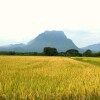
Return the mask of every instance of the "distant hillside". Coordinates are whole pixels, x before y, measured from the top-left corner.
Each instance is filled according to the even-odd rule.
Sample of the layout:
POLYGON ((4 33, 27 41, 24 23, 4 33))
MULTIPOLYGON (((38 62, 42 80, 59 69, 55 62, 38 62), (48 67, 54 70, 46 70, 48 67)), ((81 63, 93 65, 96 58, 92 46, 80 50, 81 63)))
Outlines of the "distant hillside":
POLYGON ((81 48, 84 49, 89 49, 95 52, 96 52, 100 51, 100 43, 96 44, 90 45, 86 47, 81 48))
POLYGON ((17 44, 13 45, 5 46, 0 47, 0 51, 9 51, 24 52, 43 52, 44 47, 54 47, 60 52, 64 52, 69 49, 75 49, 79 50, 79 48, 74 44, 72 40, 67 38, 64 33, 63 31, 45 31, 45 32, 39 35, 34 39, 27 43, 27 45, 23 44, 17 44))
POLYGON ((25 47, 26 45, 21 43, 19 44, 13 44, 5 46, 1 46, 0 49, 0 51, 12 51, 21 52, 25 52, 25 47))

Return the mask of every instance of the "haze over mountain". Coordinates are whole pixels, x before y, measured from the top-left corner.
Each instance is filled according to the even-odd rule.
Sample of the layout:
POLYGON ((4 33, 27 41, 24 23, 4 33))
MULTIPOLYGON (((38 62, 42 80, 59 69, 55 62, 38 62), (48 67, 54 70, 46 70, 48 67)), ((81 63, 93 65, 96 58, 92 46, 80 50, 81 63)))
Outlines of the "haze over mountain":
POLYGON ((84 50, 89 49, 95 52, 99 52, 100 50, 100 43, 96 44, 90 45, 86 47, 81 48, 84 49, 86 49, 84 50))
POLYGON ((0 46, 0 51, 12 51, 21 52, 25 52, 25 49, 26 45, 21 43, 19 44, 13 44, 5 46, 0 46))
POLYGON ((92 45, 93 44, 100 43, 100 13, 99 15, 100 9, 100 0, 0 0, 0 46, 5 45, 11 44, 26 43, 34 38, 42 32, 46 30, 62 30, 66 33, 65 34, 67 33, 67 37, 73 40, 76 45, 81 48, 91 44, 92 45))
POLYGON ((69 49, 75 49, 79 50, 79 48, 74 44, 72 40, 67 38, 64 33, 63 31, 56 31, 52 30, 54 31, 46 31, 43 33, 39 35, 34 39, 27 43, 27 45, 23 44, 17 44, 13 45, 5 46, 0 47, 0 51, 9 51, 24 52, 43 52, 44 47, 54 47, 60 52, 64 52, 69 49))

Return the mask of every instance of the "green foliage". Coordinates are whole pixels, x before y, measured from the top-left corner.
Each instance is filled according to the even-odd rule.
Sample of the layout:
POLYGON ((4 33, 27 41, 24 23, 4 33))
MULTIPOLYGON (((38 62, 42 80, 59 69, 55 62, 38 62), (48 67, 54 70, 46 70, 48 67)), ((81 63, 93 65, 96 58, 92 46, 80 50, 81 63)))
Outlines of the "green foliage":
POLYGON ((45 56, 43 55, 52 56, 68 56, 72 57, 76 56, 83 57, 81 56, 88 57, 100 57, 100 52, 92 52, 91 50, 87 50, 82 54, 78 52, 80 51, 73 49, 68 50, 65 52, 58 52, 56 48, 46 47, 45 47, 43 51, 44 52, 38 53, 40 52, 22 52, 8 51, 0 51, 0 55, 11 55, 15 56, 13 55, 26 56, 45 56))
POLYGON ((95 57, 100 57, 100 52, 95 52, 97 53, 92 53, 92 56, 95 57))
POLYGON ((78 50, 72 49, 68 50, 66 52, 67 57, 68 56, 79 56, 80 55, 78 50))
POLYGON ((92 51, 90 50, 86 50, 83 54, 83 56, 88 56, 86 57, 92 56, 92 51))
POLYGON ((94 57, 72 57, 73 59, 84 62, 89 63, 95 65, 100 66, 100 58, 94 57))
POLYGON ((64 52, 60 52, 59 51, 58 56, 66 56, 66 53, 64 52))
POLYGON ((0 54, 1 55, 12 55, 25 56, 42 56, 43 54, 44 53, 31 52, 20 52, 8 51, 10 52, 5 51, 1 51, 0 54))
POLYGON ((56 48, 46 47, 44 49, 44 54, 48 56, 56 56, 58 53, 56 48))

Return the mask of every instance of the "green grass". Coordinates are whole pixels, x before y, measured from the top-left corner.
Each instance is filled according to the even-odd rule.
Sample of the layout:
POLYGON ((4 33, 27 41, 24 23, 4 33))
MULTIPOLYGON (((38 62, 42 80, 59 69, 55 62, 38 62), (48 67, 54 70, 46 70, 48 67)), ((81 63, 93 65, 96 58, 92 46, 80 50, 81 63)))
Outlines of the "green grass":
MULTIPOLYGON (((78 61, 70 58, 64 57, 34 57, 24 56, 26 57, 20 56, 0 56, 0 100, 100 100, 100 67, 98 66, 83 62, 78 61)), ((99 58, 97 62, 99 62, 100 59, 99 58)))
POLYGON ((89 63, 95 65, 100 66, 100 58, 92 57, 72 57, 73 59, 84 62, 89 63))

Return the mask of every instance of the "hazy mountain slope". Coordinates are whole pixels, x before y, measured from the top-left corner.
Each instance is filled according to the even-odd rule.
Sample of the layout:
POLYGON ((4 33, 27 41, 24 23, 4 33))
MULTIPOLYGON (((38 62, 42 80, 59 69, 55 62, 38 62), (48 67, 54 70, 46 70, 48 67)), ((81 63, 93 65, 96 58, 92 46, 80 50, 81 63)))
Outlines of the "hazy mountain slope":
POLYGON ((83 49, 89 49, 96 52, 100 51, 100 43, 96 44, 90 45, 86 47, 83 47, 83 49))
POLYGON ((27 45, 22 44, 18 44, 6 46, 0 47, 0 51, 9 51, 24 52, 43 52, 44 47, 53 47, 58 48, 56 49, 60 52, 64 52, 68 50, 69 49, 75 49, 80 50, 73 42, 72 40, 67 38, 64 33, 63 31, 45 31, 45 32, 39 35, 34 39, 27 43, 27 45))
POLYGON ((13 44, 6 46, 2 46, 0 47, 0 51, 13 51, 20 52, 24 52, 26 47, 25 48, 26 45, 21 43, 19 44, 13 44))
POLYGON ((34 40, 30 41, 27 45, 28 51, 32 51, 30 50, 34 51, 33 50, 38 52, 42 52, 44 47, 53 47, 57 48, 58 51, 61 52, 65 51, 69 49, 78 49, 78 47, 71 41, 73 40, 68 39, 65 35, 63 31, 45 31, 45 32, 36 37, 34 40))

